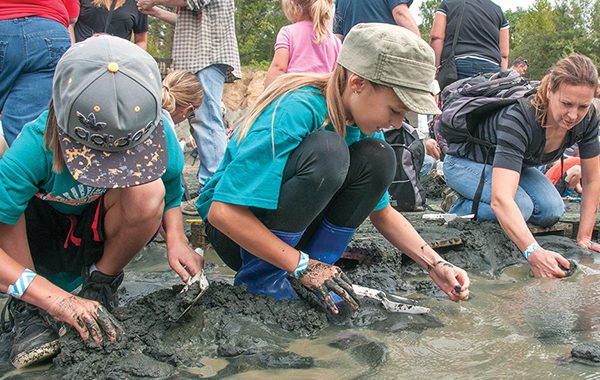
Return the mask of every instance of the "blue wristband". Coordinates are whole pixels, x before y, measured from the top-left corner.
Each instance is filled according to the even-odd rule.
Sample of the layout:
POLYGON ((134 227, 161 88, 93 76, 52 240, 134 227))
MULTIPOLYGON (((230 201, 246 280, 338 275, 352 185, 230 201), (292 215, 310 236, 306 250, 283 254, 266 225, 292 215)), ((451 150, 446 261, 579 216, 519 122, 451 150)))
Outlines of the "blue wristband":
POLYGON ((305 253, 301 251, 299 251, 300 255, 300 260, 296 268, 293 273, 290 274, 291 277, 298 279, 307 269, 309 261, 309 256, 305 253))
POLYGON ((533 252, 541 247, 537 242, 533 242, 535 243, 532 243, 527 247, 523 253, 524 257, 527 259, 533 252))
POLYGON ((7 293, 12 296, 19 299, 21 298, 27 289, 30 284, 37 275, 36 273, 26 268, 21 274, 19 278, 17 279, 13 285, 8 286, 7 293))

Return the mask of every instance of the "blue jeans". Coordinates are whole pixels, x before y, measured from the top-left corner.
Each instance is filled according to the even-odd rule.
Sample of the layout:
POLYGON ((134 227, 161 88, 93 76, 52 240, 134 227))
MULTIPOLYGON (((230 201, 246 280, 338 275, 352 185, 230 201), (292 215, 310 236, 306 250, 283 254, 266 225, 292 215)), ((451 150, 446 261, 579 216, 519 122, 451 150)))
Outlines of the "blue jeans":
POLYGON ((33 120, 47 108, 52 94, 52 80, 56 64, 63 54, 70 46, 71 42, 69 34, 65 26, 56 21, 38 17, 26 17, 16 19, 0 20, 0 112, 2 112, 2 125, 5 139, 10 146, 25 124, 33 120))
MULTIPOLYGON (((523 167, 515 196, 515 200, 525 220, 540 226, 550 226, 556 223, 564 213, 564 202, 552 183, 536 167, 523 167)), ((484 165, 464 158, 446 155, 444 161, 444 174, 447 184, 462 196, 452 207, 449 212, 461 215, 467 215, 471 213, 473 201, 484 165)), ((478 209, 478 220, 497 220, 491 206, 492 165, 486 165, 484 185, 478 209)))
POLYGON ((222 117, 221 105, 226 73, 226 65, 211 65, 197 72, 196 75, 200 82, 204 92, 204 97, 201 106, 195 110, 194 116, 190 121, 191 127, 190 131, 196 142, 198 155, 200 162, 200 166, 197 173, 200 189, 202 188, 206 180, 212 176, 218 168, 224 155, 227 143, 226 133, 222 117))
POLYGON ((500 67, 498 64, 494 63, 484 60, 472 58, 460 58, 455 60, 457 69, 457 76, 459 80, 475 75, 479 73, 494 73, 500 71, 500 67))

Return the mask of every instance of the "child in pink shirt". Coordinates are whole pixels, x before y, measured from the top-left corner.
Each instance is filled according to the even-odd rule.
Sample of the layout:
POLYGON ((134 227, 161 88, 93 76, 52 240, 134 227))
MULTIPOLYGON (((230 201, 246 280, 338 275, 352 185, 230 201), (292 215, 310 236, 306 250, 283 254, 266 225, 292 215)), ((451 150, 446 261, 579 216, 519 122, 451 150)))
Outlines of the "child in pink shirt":
POLYGON ((276 78, 285 73, 330 73, 335 67, 341 45, 341 41, 333 35, 329 27, 332 17, 333 0, 282 0, 284 13, 293 24, 283 27, 278 34, 275 46, 275 54, 265 80, 265 88, 276 78))

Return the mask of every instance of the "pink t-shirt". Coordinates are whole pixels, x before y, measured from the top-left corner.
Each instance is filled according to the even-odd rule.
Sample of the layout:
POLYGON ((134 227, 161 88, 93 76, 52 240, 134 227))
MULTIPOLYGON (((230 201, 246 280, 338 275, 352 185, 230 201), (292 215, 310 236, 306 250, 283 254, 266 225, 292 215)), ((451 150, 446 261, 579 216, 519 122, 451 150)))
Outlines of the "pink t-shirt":
POLYGON ((335 67, 341 45, 341 41, 331 33, 321 44, 317 44, 312 21, 301 21, 284 27, 279 31, 274 49, 285 48, 289 50, 290 58, 286 73, 330 73, 335 67))

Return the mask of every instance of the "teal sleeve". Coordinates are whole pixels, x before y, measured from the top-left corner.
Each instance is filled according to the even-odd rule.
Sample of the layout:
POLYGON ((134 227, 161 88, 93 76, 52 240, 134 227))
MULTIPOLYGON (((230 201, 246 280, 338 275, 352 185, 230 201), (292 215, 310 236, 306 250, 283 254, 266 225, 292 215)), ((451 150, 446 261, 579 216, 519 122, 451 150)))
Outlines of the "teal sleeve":
POLYGON ((184 192, 182 184, 181 174, 183 173, 184 161, 183 153, 179 145, 174 131, 167 119, 163 116, 163 123, 165 131, 168 155, 168 161, 167 168, 161 179, 165 187, 165 205, 164 209, 165 213, 169 208, 177 207, 181 204, 181 200, 184 192))
POLYGON ((52 155, 44 150, 42 138, 46 118, 41 116, 35 121, 25 125, 21 133, 0 160, 0 223, 15 224, 26 209, 28 202, 39 190, 38 185, 45 182, 50 173, 52 155))
POLYGON ((277 209, 279 194, 283 172, 289 155, 301 142, 308 135, 322 123, 322 113, 316 111, 309 98, 315 96, 300 93, 289 94, 287 101, 280 103, 272 120, 274 104, 270 105, 259 117, 254 123, 247 136, 239 143, 234 135, 231 144, 240 144, 232 149, 231 161, 224 169, 221 179, 215 188, 213 200, 239 205, 269 209, 277 209))

